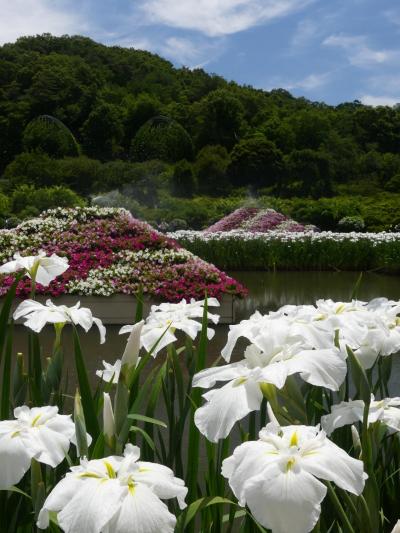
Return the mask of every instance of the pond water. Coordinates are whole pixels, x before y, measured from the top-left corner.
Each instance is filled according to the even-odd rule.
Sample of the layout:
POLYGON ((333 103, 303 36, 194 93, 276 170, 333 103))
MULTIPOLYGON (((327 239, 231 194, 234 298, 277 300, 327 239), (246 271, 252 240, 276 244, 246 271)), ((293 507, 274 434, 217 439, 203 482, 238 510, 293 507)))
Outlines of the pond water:
MULTIPOLYGON (((348 300, 360 274, 352 272, 343 272, 337 273, 325 272, 231 272, 229 274, 249 288, 249 295, 244 299, 236 302, 236 321, 247 318, 257 309, 263 312, 276 309, 285 304, 305 304, 312 303, 319 298, 331 298, 335 300, 348 300)), ((80 337, 89 375, 94 383, 96 382, 95 371, 102 367, 101 361, 113 362, 122 355, 127 336, 117 334, 121 326, 109 325, 107 329, 107 339, 103 345, 99 345, 99 334, 95 326, 86 335, 83 331, 80 337)), ((364 274, 359 288, 358 298, 368 300, 381 295, 393 299, 400 299, 400 277, 374 274, 364 274)), ((63 333, 65 350, 65 362, 67 367, 71 394, 74 390, 76 385, 71 328, 66 327, 63 333)), ((219 355, 226 342, 228 325, 216 326, 216 334, 208 349, 208 364, 212 364, 219 355)), ((27 332, 25 327, 16 325, 15 350, 26 354, 27 348, 27 332)), ((53 328, 48 325, 41 336, 44 357, 51 354, 54 337, 53 328)), ((395 362, 394 381, 392 385, 395 394, 400 396, 400 357, 399 363, 395 362)), ((242 358, 246 342, 238 342, 233 355, 233 361, 242 358)))
MULTIPOLYGON (((337 301, 349 301, 361 273, 355 272, 295 272, 270 272, 236 271, 228 273, 248 288, 249 292, 248 297, 236 302, 236 320, 239 321, 250 316, 257 309, 263 313, 277 309, 286 304, 310 304, 321 298, 330 298, 337 301)), ((385 297, 396 300, 400 300, 400 276, 369 273, 363 273, 358 288, 358 299, 367 301, 377 297, 385 297)))

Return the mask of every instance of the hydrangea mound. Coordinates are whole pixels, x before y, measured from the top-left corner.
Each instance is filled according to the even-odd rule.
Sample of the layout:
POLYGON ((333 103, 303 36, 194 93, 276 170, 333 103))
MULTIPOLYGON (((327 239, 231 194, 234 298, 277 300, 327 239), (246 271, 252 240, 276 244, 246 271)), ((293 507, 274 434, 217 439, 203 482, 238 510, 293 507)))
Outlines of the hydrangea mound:
MULTIPOLYGON (((135 219, 124 209, 90 207, 69 209, 59 208, 46 211, 37 218, 24 222, 14 229, 0 231, 0 264, 12 260, 15 253, 23 249, 23 255, 34 255, 43 250, 48 256, 54 253, 69 260, 69 268, 46 287, 37 284, 36 293, 57 296, 68 293, 75 294, 108 296, 117 293, 136 294, 141 286, 145 294, 171 302, 180 301, 182 297, 199 299, 204 298, 204 294, 220 299, 225 293, 242 296, 246 291, 240 284, 215 267, 182 248, 174 241, 156 231, 146 223, 135 219)), ((14 280, 14 276, 8 272, 0 275, 0 295, 4 295, 14 280)), ((31 279, 25 278, 18 285, 17 296, 25 298, 31 290, 31 279)))
POLYGON ((243 207, 237 209, 233 212, 220 220, 205 230, 206 233, 211 233, 226 232, 234 230, 241 230, 253 233, 262 233, 272 231, 277 231, 300 232, 307 229, 304 225, 300 224, 284 215, 271 208, 266 209, 262 209, 254 207, 243 207))

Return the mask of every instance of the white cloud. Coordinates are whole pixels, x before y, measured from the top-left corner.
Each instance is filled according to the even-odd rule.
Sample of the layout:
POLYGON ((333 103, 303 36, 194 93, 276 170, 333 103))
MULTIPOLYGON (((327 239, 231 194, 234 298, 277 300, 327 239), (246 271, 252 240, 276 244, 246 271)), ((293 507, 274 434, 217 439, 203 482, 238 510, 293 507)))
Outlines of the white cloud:
POLYGON ((400 26, 400 12, 395 10, 388 10, 384 12, 384 15, 388 21, 398 26, 400 26))
POLYGON ((347 52, 347 56, 350 64, 360 67, 367 67, 374 66, 378 64, 386 64, 398 60, 400 57, 400 50, 388 50, 384 49, 380 50, 376 50, 368 46, 365 36, 348 36, 341 34, 337 35, 331 35, 323 41, 323 45, 341 48, 347 52))
POLYGON ((400 103, 400 96, 396 97, 388 96, 381 96, 365 95, 360 98, 360 100, 363 104, 373 106, 373 107, 380 106, 394 106, 400 103))
POLYGON ((88 28, 75 13, 65 7, 60 7, 60 2, 57 3, 50 0, 0 0, 0 44, 14 41, 19 37, 25 35, 34 35, 47 32, 56 35, 60 35, 68 33, 84 33, 88 28))
POLYGON ((307 92, 311 92, 324 86, 331 80, 332 76, 332 72, 327 72, 325 73, 312 73, 301 79, 296 81, 285 80, 281 78, 276 77, 270 80, 266 87, 263 87, 267 90, 271 90, 278 87, 283 88, 289 91, 296 89, 303 90, 307 92))
POLYGON ((297 26, 294 34, 291 40, 291 47, 296 48, 302 47, 306 45, 311 41, 320 33, 321 29, 317 22, 309 19, 306 19, 299 22, 297 26))
POLYGON ((317 0, 142 0, 140 8, 149 23, 159 23, 178 28, 196 30, 212 37, 231 34, 242 31, 277 18, 289 15, 316 1, 317 0))
POLYGON ((165 44, 160 46, 160 52, 182 65, 188 66, 192 68, 203 66, 207 63, 207 59, 212 55, 210 53, 212 46, 207 43, 196 43, 186 38, 170 37, 165 42, 165 44))
POLYGON ((312 73, 303 79, 293 83, 292 85, 287 85, 286 88, 290 90, 291 89, 302 89, 311 91, 326 85, 329 81, 331 77, 331 73, 324 73, 318 74, 312 73))

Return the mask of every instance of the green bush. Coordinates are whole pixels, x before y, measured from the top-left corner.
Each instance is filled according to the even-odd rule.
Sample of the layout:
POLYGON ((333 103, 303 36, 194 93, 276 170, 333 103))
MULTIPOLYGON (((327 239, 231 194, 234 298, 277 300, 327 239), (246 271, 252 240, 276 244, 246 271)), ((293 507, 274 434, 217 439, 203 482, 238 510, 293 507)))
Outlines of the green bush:
POLYGON ((6 168, 2 177, 9 182, 11 189, 23 184, 29 184, 38 187, 43 187, 61 184, 61 179, 57 162, 44 153, 27 152, 17 155, 15 158, 6 168))
POLYGON ((47 154, 35 152, 19 154, 7 167, 3 175, 3 180, 5 180, 5 185, 9 190, 24 184, 31 185, 37 188, 58 185, 64 185, 72 189, 81 194, 87 194, 92 190, 94 182, 98 179, 101 167, 101 163, 85 156, 73 157, 68 157, 61 159, 52 159, 47 154))
POLYGON ((363 218, 359 216, 346 216, 339 220, 337 230, 345 232, 360 232, 364 231, 365 227, 365 223, 363 218))
POLYGON ((0 194, 0 217, 4 217, 8 215, 10 211, 10 201, 8 197, 5 194, 1 193, 0 194))
POLYGON ((385 185, 385 190, 391 192, 396 193, 400 193, 400 174, 395 174, 385 185))
POLYGON ((47 116, 40 116, 29 123, 26 127, 23 134, 22 143, 24 151, 37 151, 42 152, 54 158, 61 158, 65 156, 79 156, 79 148, 75 139, 72 134, 64 124, 53 117, 47 116))
POLYGON ((68 207, 85 206, 85 201, 72 190, 62 186, 57 186, 37 189, 31 185, 22 185, 13 191, 11 198, 11 204, 12 212, 18 215, 19 218, 28 218, 31 216, 35 216, 42 211, 52 208, 59 207, 68 207))

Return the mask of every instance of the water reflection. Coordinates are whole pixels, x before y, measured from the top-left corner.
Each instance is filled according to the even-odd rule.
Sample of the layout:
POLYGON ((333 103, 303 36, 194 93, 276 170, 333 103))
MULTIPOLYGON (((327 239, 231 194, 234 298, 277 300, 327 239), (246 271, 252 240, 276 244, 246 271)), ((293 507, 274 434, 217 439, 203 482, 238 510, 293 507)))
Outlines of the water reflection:
MULTIPOLYGON (((345 301, 349 299, 357 282, 359 276, 359 272, 241 272, 229 272, 229 274, 245 285, 249 290, 248 298, 236 302, 236 321, 247 318, 257 309, 261 312, 266 312, 277 309, 286 304, 310 304, 319 298, 330 298, 334 300, 345 301)), ((392 276, 370 273, 365 273, 362 277, 358 292, 358 298, 362 300, 369 300, 376 297, 383 296, 393 299, 400 299, 400 283, 399 276, 392 276)))

